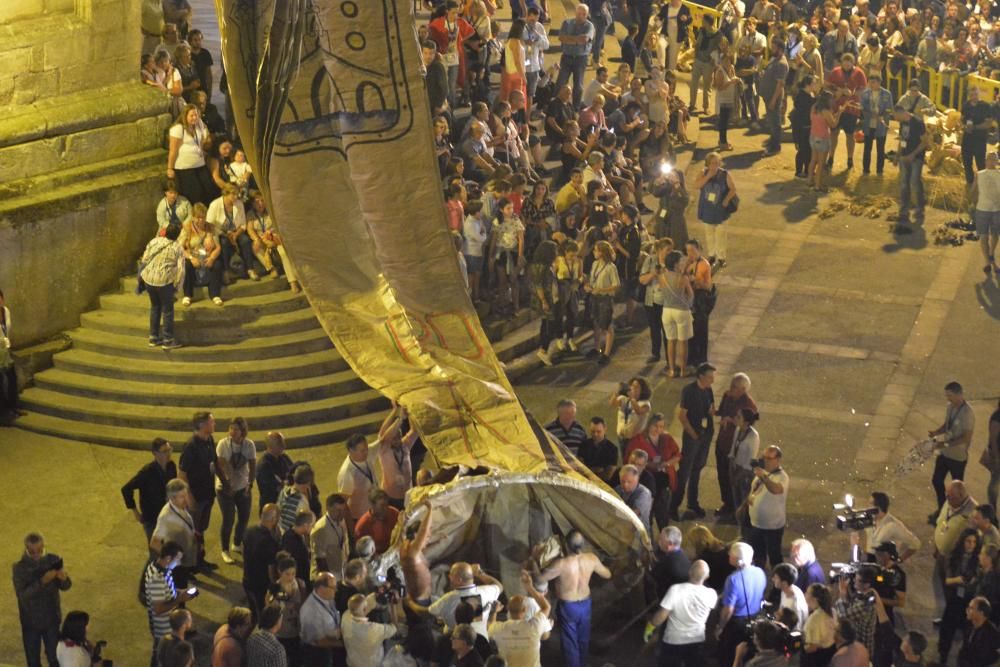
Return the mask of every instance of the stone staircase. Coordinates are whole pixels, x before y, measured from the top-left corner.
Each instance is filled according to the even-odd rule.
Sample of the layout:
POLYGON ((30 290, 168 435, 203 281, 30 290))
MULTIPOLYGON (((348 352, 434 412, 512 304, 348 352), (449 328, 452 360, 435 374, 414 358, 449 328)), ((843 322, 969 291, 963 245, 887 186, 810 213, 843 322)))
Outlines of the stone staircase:
POLYGON ((211 409, 223 434, 232 416, 245 416, 258 442, 268 430, 281 430, 292 447, 342 443, 352 432, 376 432, 389 401, 367 386, 348 366, 320 326, 304 295, 292 295, 284 278, 238 282, 224 289, 225 306, 220 308, 208 301, 204 288, 197 290, 192 307, 176 306, 176 336, 185 347, 170 351, 147 347, 148 298, 134 295, 135 277, 122 279, 120 292, 100 296, 100 309, 82 314, 80 327, 67 332, 73 347, 53 356, 54 367, 34 375, 34 386, 23 392, 23 405, 29 414, 16 422, 20 428, 59 437, 126 448, 147 449, 153 437, 162 436, 179 445, 188 438, 193 412, 211 409))

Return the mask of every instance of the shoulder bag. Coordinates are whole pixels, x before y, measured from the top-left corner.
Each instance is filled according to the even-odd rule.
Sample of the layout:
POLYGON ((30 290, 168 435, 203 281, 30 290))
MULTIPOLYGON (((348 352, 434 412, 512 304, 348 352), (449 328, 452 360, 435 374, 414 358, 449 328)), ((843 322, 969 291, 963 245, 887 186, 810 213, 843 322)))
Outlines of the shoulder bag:
POLYGON ((137 282, 135 290, 135 295, 140 295, 145 292, 147 287, 141 275, 142 271, 151 263, 153 259, 167 249, 172 244, 164 244, 161 248, 154 253, 145 263, 141 259, 137 261, 137 282))

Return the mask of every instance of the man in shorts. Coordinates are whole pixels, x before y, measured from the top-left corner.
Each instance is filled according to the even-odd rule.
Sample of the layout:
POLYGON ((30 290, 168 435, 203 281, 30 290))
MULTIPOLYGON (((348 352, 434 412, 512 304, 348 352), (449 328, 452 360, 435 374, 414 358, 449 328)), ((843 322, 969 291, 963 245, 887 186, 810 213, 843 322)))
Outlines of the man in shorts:
POLYGON ((995 253, 1000 237, 1000 168, 1000 155, 996 152, 989 152, 986 157, 986 168, 975 173, 971 197, 975 205, 974 218, 985 262, 983 270, 988 277, 992 269, 1000 277, 1000 265, 996 264, 995 253))
POLYGON ((832 92, 835 100, 834 111, 842 110, 838 126, 832 130, 830 155, 827 162, 827 168, 832 169, 840 131, 845 133, 848 156, 847 169, 853 168, 853 157, 855 149, 855 132, 861 112, 860 94, 867 86, 867 79, 861 68, 855 67, 855 57, 850 53, 844 53, 840 58, 841 65, 833 69, 826 81, 826 88, 832 92))

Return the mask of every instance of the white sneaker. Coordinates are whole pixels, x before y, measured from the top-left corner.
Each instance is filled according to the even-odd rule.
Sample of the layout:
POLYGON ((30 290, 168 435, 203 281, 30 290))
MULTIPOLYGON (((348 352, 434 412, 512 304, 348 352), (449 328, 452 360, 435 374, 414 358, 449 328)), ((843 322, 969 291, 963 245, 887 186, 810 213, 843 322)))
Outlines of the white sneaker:
POLYGON ((569 349, 573 352, 577 352, 578 351, 578 347, 576 343, 573 339, 574 338, 569 338, 567 342, 567 345, 569 349))
POLYGON ((540 349, 537 351, 537 355, 544 365, 548 366, 552 366, 553 362, 551 358, 547 352, 540 349))
POLYGON ((255 281, 259 281, 260 279, 259 275, 254 270, 250 270, 248 273, 251 280, 255 281))
POLYGON ((182 300, 182 305, 186 307, 191 305, 192 301, 193 300, 189 297, 184 297, 182 300))
POLYGON ((566 342, 562 339, 556 339, 555 344, 557 351, 561 352, 565 351, 566 347, 566 342))
POLYGON ((221 551, 221 558, 225 564, 233 564, 236 562, 229 553, 228 551, 221 551))
POLYGON ((223 306, 223 300, 219 297, 214 297, 212 300, 215 305, 219 306, 223 306))

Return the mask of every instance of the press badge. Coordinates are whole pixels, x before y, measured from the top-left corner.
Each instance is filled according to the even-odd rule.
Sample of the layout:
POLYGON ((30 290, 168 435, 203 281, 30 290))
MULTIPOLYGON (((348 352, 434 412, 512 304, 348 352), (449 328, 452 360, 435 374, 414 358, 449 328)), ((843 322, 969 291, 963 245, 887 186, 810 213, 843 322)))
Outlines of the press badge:
POLYGON ((703 429, 707 429, 709 426, 709 419, 710 418, 706 417, 702 419, 702 421, 701 425, 703 429))
POLYGON ((718 194, 714 192, 710 192, 708 193, 707 194, 706 199, 708 203, 713 204, 716 202, 717 195, 718 194))

